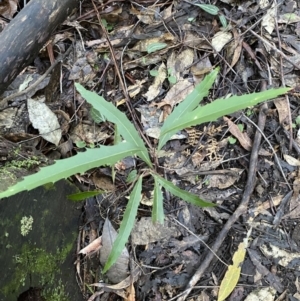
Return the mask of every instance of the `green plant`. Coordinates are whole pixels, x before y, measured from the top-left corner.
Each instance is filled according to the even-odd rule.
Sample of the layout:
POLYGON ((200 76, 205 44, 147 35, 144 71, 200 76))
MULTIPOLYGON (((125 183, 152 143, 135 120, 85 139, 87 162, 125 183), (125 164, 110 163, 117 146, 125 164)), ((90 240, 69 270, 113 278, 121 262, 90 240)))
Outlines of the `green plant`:
POLYGON ((154 42, 156 43, 152 43, 147 46, 147 53, 150 54, 163 49, 167 47, 168 45, 166 43, 154 42))
POLYGON ((203 10, 212 15, 218 15, 219 17, 219 19, 223 27, 226 28, 228 24, 227 25, 227 21, 224 15, 220 14, 219 9, 217 6, 209 4, 199 4, 195 3, 193 4, 199 7, 203 10))
MULTIPOLYGON (((167 73, 167 78, 170 84, 175 84, 177 81, 175 74, 174 76, 171 68, 168 68, 167 73)), ((150 72, 149 72, 151 76, 155 77, 158 76, 159 72, 158 74, 158 70, 150 70, 150 72)))
POLYGON ((231 144, 235 144, 237 140, 235 140, 237 139, 231 136, 228 138, 228 143, 231 144))
POLYGON ((158 76, 158 71, 156 70, 150 70, 150 72, 149 72, 151 76, 155 77, 158 76))
POLYGON ((101 19, 103 25, 106 30, 107 28, 107 31, 112 31, 114 27, 114 25, 107 22, 107 20, 103 19, 101 19))
POLYGON ((168 68, 168 74, 167 76, 168 80, 171 84, 175 84, 177 81, 176 76, 174 76, 171 68, 168 68))
POLYGON ((87 148, 85 147, 94 148, 95 146, 95 144, 93 143, 91 143, 87 145, 85 141, 78 141, 74 144, 76 144, 76 147, 81 148, 87 148))
MULTIPOLYGON (((137 156, 148 165, 148 169, 133 181, 133 188, 120 226, 119 233, 104 269, 104 273, 111 267, 121 253, 127 241, 134 223, 141 196, 143 174, 151 175, 154 179, 154 197, 152 215, 153 222, 164 222, 162 187, 174 195, 188 202, 202 207, 209 206, 214 206, 214 204, 207 202, 188 192, 177 187, 167 180, 159 176, 153 167, 148 151, 134 126, 122 112, 102 97, 85 89, 79 84, 75 84, 78 91, 85 99, 109 121, 114 123, 116 128, 115 145, 109 146, 102 146, 87 150, 67 159, 57 161, 52 165, 41 168, 39 172, 29 176, 15 185, 0 193, 0 198, 9 196, 24 190, 29 190, 44 184, 66 178, 76 173, 82 173, 90 169, 104 165, 112 165, 128 156, 137 156)), ((156 152, 160 150, 173 135, 180 130, 206 122, 214 121, 220 117, 273 98, 288 91, 287 88, 272 89, 267 91, 239 96, 233 96, 226 99, 218 99, 204 106, 199 105, 203 98, 207 96, 218 74, 218 68, 206 76, 203 80, 174 110, 164 123, 162 127, 156 152)))

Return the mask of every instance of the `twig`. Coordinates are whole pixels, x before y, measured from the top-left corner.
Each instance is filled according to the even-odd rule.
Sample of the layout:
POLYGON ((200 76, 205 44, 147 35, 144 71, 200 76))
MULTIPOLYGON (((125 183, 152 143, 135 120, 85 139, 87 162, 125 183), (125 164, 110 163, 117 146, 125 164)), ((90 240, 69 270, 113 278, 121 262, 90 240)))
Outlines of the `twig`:
MULTIPOLYGON (((291 64, 297 69, 300 70, 300 65, 295 63, 286 55, 281 51, 278 49, 264 38, 262 37, 252 30, 247 28, 246 26, 242 25, 241 26, 241 27, 247 30, 256 37, 269 47, 275 52, 279 54, 286 60, 291 64)), ((238 22, 235 21, 231 19, 228 19, 232 22, 237 25, 239 25, 238 22)))
MULTIPOLYGON (((285 96, 286 103, 286 107, 288 112, 288 119, 290 136, 289 147, 290 152, 292 148, 292 138, 293 134, 292 121, 290 106, 289 97, 287 93, 285 96)), ((286 87, 283 69, 283 63, 282 56, 280 56, 280 74, 281 82, 283 87, 286 87)), ((276 18, 274 18, 275 25, 277 37, 278 37, 278 49, 282 52, 281 39, 278 27, 278 23, 276 18)), ((277 11, 276 9, 276 14, 274 15, 277 15, 277 11)), ((277 4, 275 7, 277 8, 277 4)))
MULTIPOLYGON (((300 65, 295 63, 291 60, 289 59, 287 55, 285 55, 282 51, 278 49, 273 45, 265 39, 259 35, 250 28, 252 28, 259 23, 262 19, 262 18, 257 22, 250 27, 248 28, 244 25, 239 24, 239 22, 229 18, 227 18, 229 21, 245 29, 247 33, 247 31, 248 31, 264 43, 269 47, 275 52, 279 54, 291 64, 296 68, 300 70, 300 65)), ((196 5, 196 4, 186 0, 182 0, 192 5, 196 5)), ((244 34, 243 32, 242 35, 244 34)))
MULTIPOLYGON (((118 66, 114 50, 110 41, 106 28, 104 27, 100 17, 100 15, 95 4, 93 0, 92 1, 92 3, 96 12, 99 23, 100 26, 104 34, 108 44, 114 64, 116 72, 120 82, 122 90, 123 90, 126 100, 126 105, 132 117, 134 123, 137 129, 139 129, 140 128, 138 123, 136 119, 136 115, 133 110, 130 101, 128 94, 128 92, 126 88, 125 83, 118 67, 118 66)), ((143 137, 143 139, 147 144, 150 149, 152 149, 152 148, 148 139, 147 139, 142 131, 139 131, 141 136, 143 137)))
MULTIPOLYGON (((245 29, 247 33, 247 31, 248 31, 264 43, 269 47, 275 52, 279 54, 286 60, 291 64, 297 69, 300 70, 300 65, 295 63, 286 55, 280 50, 278 49, 264 38, 262 37, 251 29, 255 25, 259 22, 257 22, 254 24, 249 28, 248 28, 244 25, 240 25, 239 22, 229 18, 227 18, 229 21, 245 29)), ((195 4, 190 2, 186 0, 183 1, 186 2, 190 4, 195 5, 195 4)), ((260 21, 262 19, 261 17, 260 21)), ((242 35, 244 34, 243 32, 242 35)))
POLYGON ((8 105, 8 101, 9 101, 24 94, 26 94, 32 90, 40 84, 49 74, 56 66, 59 62, 63 61, 64 58, 71 52, 72 48, 71 45, 66 52, 58 57, 58 58, 54 63, 54 64, 50 66, 46 72, 37 80, 30 86, 24 90, 17 92, 8 96, 0 101, 1 105, 1 108, 5 107, 8 105))
POLYGON ((282 127, 283 129, 283 131, 287 138, 292 140, 292 145, 294 149, 297 153, 299 156, 300 154, 300 148, 296 141, 293 139, 294 138, 290 136, 290 132, 289 132, 282 127))
POLYGON ((213 256, 216 256, 218 260, 224 264, 226 266, 228 266, 228 264, 221 259, 217 254, 218 253, 214 252, 204 240, 195 234, 195 233, 188 229, 188 227, 187 227, 178 221, 177 219, 173 218, 171 219, 180 226, 184 228, 187 232, 193 236, 199 241, 215 255, 213 256))
MULTIPOLYGON (((213 252, 209 252, 206 257, 190 280, 184 292, 177 300, 180 301, 184 301, 198 281, 199 281, 203 274, 210 264, 214 256, 214 252, 217 252, 232 226, 237 221, 240 216, 246 212, 248 205, 250 197, 254 189, 255 185, 255 177, 256 169, 258 158, 258 153, 262 135, 260 131, 256 131, 251 154, 249 165, 249 169, 247 182, 245 188, 242 199, 240 204, 236 210, 233 214, 228 220, 220 232, 217 238, 211 248, 213 252)), ((264 127, 266 119, 265 110, 268 108, 267 103, 261 105, 258 121, 258 126, 262 131, 264 127)))
POLYGON ((244 116, 253 126, 257 128, 257 129, 261 134, 270 147, 274 155, 275 161, 276 162, 279 169, 287 185, 290 190, 292 189, 283 171, 278 157, 273 147, 267 138, 259 127, 250 119, 245 115, 244 116))

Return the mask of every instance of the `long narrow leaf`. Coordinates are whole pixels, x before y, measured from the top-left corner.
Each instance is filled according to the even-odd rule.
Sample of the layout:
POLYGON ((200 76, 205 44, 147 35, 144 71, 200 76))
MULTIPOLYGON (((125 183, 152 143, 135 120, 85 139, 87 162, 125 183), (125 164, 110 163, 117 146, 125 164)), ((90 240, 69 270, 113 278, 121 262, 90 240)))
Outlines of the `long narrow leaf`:
POLYGON ((203 99, 205 97, 209 94, 209 90, 210 90, 218 74, 219 68, 216 68, 201 81, 195 88, 174 110, 168 117, 164 123, 162 127, 160 136, 159 141, 158 150, 160 150, 169 139, 172 135, 176 133, 176 130, 171 132, 167 130, 177 125, 180 121, 182 117, 196 108, 203 99))
POLYGON ((140 177, 134 187, 130 195, 130 198, 125 211, 118 235, 113 245, 112 250, 110 254, 103 270, 103 274, 104 273, 109 270, 109 269, 116 261, 122 252, 124 248, 132 229, 134 225, 138 207, 140 202, 141 196, 142 181, 142 177, 140 177))
POLYGON ((72 194, 68 195, 67 194, 67 199, 74 201, 81 201, 91 197, 99 195, 104 193, 106 191, 99 190, 97 191, 86 191, 72 194))
POLYGON ((162 224, 163 224, 164 220, 163 202, 163 198, 161 188, 159 183, 158 182, 157 178, 154 177, 154 196, 152 212, 152 221, 154 222, 158 222, 162 224))
POLYGON ((227 99, 218 99, 209 104, 202 106, 187 114, 180 119, 178 123, 166 128, 162 131, 161 136, 166 135, 172 135, 178 131, 188 127, 200 124, 207 122, 214 121, 223 116, 246 108, 276 97, 279 95, 284 94, 290 89, 286 88, 280 88, 278 89, 273 89, 261 92, 238 96, 233 96, 227 99))
POLYGON ((217 301, 222 301, 224 300, 229 296, 236 286, 238 282, 240 276, 241 270, 245 257, 246 253, 246 249, 248 248, 249 244, 249 239, 251 235, 252 229, 252 225, 248 231, 247 230, 247 235, 240 244, 239 243, 238 249, 234 254, 232 260, 232 265, 229 265, 226 273, 221 283, 219 290, 218 297, 217 301))
POLYGON ((77 90, 81 95, 84 98, 109 121, 115 123, 118 127, 119 132, 123 137, 127 141, 136 146, 141 151, 135 155, 137 155, 151 167, 152 165, 149 157, 148 152, 141 138, 131 122, 128 119, 125 114, 120 111, 112 104, 108 102, 102 97, 93 92, 88 91, 84 87, 77 83, 75 85, 77 90))
POLYGON ((42 185, 52 182, 55 182, 61 179, 69 177, 77 173, 82 173, 92 168, 98 167, 102 165, 111 165, 128 156, 133 156, 138 151, 137 147, 127 142, 123 142, 113 146, 102 146, 99 148, 89 149, 70 158, 56 161, 53 165, 41 168, 40 171, 35 174, 27 176, 22 180, 13 186, 9 187, 6 191, 0 193, 0 198, 7 197, 25 190, 30 190, 42 185))
POLYGON ((215 204, 205 201, 201 199, 195 195, 188 192, 179 188, 174 185, 169 181, 153 173, 154 178, 167 190, 174 195, 192 204, 202 207, 212 207, 216 206, 215 204))
POLYGON ((233 264, 228 266, 227 272, 226 273, 221 283, 218 295, 218 301, 224 301, 232 292, 236 286, 240 277, 241 269, 241 267, 244 261, 246 253, 246 249, 244 244, 243 242, 239 244, 238 249, 234 254, 233 257, 233 264))
POLYGON ((194 5, 198 6, 202 9, 208 13, 212 15, 217 15, 219 12, 219 8, 214 5, 206 4, 197 4, 195 3, 194 5))

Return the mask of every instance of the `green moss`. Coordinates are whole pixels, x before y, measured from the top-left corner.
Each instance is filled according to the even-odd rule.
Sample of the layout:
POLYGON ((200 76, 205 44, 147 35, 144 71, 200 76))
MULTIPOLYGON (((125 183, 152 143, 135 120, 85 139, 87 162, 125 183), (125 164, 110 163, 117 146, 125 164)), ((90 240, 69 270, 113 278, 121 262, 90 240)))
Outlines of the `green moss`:
POLYGON ((68 297, 65 292, 65 288, 60 279, 58 266, 62 264, 73 247, 73 243, 66 246, 61 250, 57 250, 54 254, 49 253, 42 249, 33 247, 27 244, 23 245, 23 246, 20 254, 14 257, 16 267, 15 270, 15 274, 11 282, 1 289, 4 295, 8 295, 11 291, 20 289, 21 286, 25 286, 26 282, 29 277, 33 280, 38 280, 38 285, 43 288, 43 295, 47 301, 69 301, 68 297))
POLYGON ((12 185, 17 183, 17 179, 27 174, 28 174, 28 170, 32 170, 36 166, 40 165, 41 162, 39 161, 37 157, 31 157, 33 158, 22 160, 10 160, 12 161, 6 163, 4 166, 0 167, 0 176, 1 180, 0 187, 0 191, 3 191, 7 189, 7 187, 12 186, 12 185))
POLYGON ((0 191, 5 191, 8 187, 17 183, 17 177, 10 171, 4 168, 1 168, 0 171, 0 180, 1 178, 0 185, 0 191))
POLYGON ((57 301, 69 301, 69 299, 65 291, 65 288, 60 278, 56 287, 52 289, 45 289, 43 292, 43 296, 44 296, 46 300, 57 301))
POLYGON ((1 181, 5 181, 16 182, 17 178, 12 172, 5 168, 1 168, 0 171, 0 173, 1 181))
POLYGON ((34 167, 38 166, 40 163, 40 161, 32 158, 28 159, 22 160, 12 160, 4 165, 8 168, 24 168, 28 170, 32 169, 34 167))

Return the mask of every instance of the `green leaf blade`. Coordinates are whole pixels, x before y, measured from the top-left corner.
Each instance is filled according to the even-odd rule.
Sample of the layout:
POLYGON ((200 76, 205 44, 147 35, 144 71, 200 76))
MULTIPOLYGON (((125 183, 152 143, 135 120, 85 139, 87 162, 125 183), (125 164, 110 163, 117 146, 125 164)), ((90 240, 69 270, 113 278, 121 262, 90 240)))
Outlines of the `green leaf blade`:
POLYGON ((226 28, 228 25, 227 21, 224 15, 219 15, 219 19, 223 27, 226 28))
POLYGON ((201 81, 195 88, 174 110, 168 117, 164 123, 161 129, 161 133, 159 139, 158 151, 160 150, 171 137, 173 135, 177 132, 176 130, 172 131, 168 131, 169 128, 171 128, 180 122, 181 118, 187 114, 195 109, 203 99, 204 97, 208 96, 210 90, 219 72, 219 68, 216 68, 201 81))
POLYGON ((131 122, 128 119, 125 114, 120 111, 112 104, 108 102, 102 97, 93 92, 88 91, 84 87, 77 83, 75 85, 77 90, 86 101, 88 102, 106 118, 111 122, 115 123, 118 127, 120 133, 125 140, 137 146, 141 150, 137 155, 151 167, 152 166, 150 158, 147 150, 141 138, 131 122))
POLYGON ((197 3, 193 4, 199 7, 203 10, 212 15, 217 15, 219 12, 219 8, 217 6, 208 4, 195 4, 197 3))
POLYGON ((207 122, 214 121, 221 117, 260 103, 264 101, 269 100, 287 92, 290 88, 281 88, 277 89, 273 89, 257 93, 253 93, 245 95, 237 96, 233 96, 227 99, 218 99, 209 104, 200 107, 182 117, 178 123, 171 126, 163 131, 160 135, 173 135, 173 133, 188 127, 198 125, 207 122))
POLYGON ((67 178, 77 173, 83 173, 92 168, 98 167, 102 165, 110 165, 114 164, 125 157, 135 155, 139 150, 137 147, 127 142, 123 142, 113 146, 102 146, 99 148, 89 149, 70 158, 56 161, 54 164, 46 167, 42 167, 37 173, 27 176, 22 180, 16 184, 10 187, 5 191, 0 193, 0 198, 7 197, 22 191, 30 190, 48 183, 53 183, 61 179, 67 178))
POLYGON ((147 53, 150 54, 157 51, 161 50, 167 47, 168 45, 166 43, 162 43, 156 42, 158 43, 153 43, 149 45, 148 45, 147 49, 147 53))
POLYGON ((98 191, 86 191, 73 194, 67 195, 67 199, 74 201, 81 201, 86 199, 87 198, 96 196, 105 192, 100 190, 98 191))
POLYGON ((160 185, 157 179, 157 178, 154 177, 154 195, 152 213, 152 220, 154 223, 157 222, 163 224, 164 222, 164 218, 163 201, 163 197, 160 185))
POLYGON ((153 174, 154 178, 167 190, 174 195, 192 204, 202 207, 212 207, 216 206, 215 204, 205 201, 201 199, 195 195, 188 192, 177 187, 169 181, 161 177, 156 174, 153 174))
POLYGON ((131 171, 128 175, 126 179, 126 183, 130 183, 134 182, 134 181, 137 177, 137 170, 135 169, 131 171))
POLYGON ((103 270, 103 273, 107 272, 109 269, 116 261, 121 254, 127 242, 132 229, 134 225, 137 212, 141 197, 142 181, 142 177, 140 177, 134 187, 130 195, 130 198, 125 211, 120 227, 118 235, 113 245, 112 250, 110 254, 103 270))

